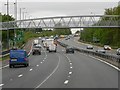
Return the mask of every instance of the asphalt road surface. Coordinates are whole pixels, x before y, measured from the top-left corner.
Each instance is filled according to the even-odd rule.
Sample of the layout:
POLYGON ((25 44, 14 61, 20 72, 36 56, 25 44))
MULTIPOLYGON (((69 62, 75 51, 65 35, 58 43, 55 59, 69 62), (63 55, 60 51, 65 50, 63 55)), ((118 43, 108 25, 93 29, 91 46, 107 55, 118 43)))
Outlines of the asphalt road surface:
MULTIPOLYGON (((84 49, 91 50, 86 48, 86 47, 91 44, 87 44, 79 42, 78 43, 78 38, 71 38, 67 40, 66 41, 64 37, 63 39, 58 40, 60 41, 71 46, 76 47, 82 49, 84 49)), ((106 54, 118 57, 118 55, 116 55, 116 50, 112 49, 113 50, 106 50, 106 54)), ((105 49, 103 47, 92 45, 93 47, 93 51, 95 51, 99 49, 101 50, 105 49)))
POLYGON ((40 55, 30 55, 29 59, 30 61, 30 66, 26 68, 27 67, 19 67, 11 68, 7 67, 2 69, 2 84, 0 84, 1 87, 2 85, 2 88, 36 88, 34 89, 41 88, 118 88, 118 71, 115 69, 103 63, 88 55, 83 54, 78 52, 76 52, 73 54, 66 54, 64 48, 58 45, 57 49, 57 53, 52 52, 50 53, 43 49, 42 50, 42 54, 40 55))

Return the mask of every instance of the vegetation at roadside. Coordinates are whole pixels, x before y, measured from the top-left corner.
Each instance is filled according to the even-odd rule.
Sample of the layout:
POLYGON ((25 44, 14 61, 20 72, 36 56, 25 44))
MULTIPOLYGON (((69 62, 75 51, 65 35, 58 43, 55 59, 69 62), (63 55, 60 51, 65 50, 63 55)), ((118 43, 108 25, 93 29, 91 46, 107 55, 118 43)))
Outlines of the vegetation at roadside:
MULTIPOLYGON (((102 45, 106 44, 111 45, 111 46, 116 48, 120 47, 120 37, 119 39, 120 33, 120 28, 86 28, 82 31, 81 32, 80 40, 84 42, 95 43, 97 42, 98 45, 102 45)), ((105 9, 105 10, 104 14, 107 15, 120 15, 120 6, 117 6, 117 7, 105 9)), ((102 20, 109 20, 109 18, 104 18, 100 21, 102 22, 102 20)), ((119 18, 114 18, 117 20, 120 18, 118 17, 119 18)))

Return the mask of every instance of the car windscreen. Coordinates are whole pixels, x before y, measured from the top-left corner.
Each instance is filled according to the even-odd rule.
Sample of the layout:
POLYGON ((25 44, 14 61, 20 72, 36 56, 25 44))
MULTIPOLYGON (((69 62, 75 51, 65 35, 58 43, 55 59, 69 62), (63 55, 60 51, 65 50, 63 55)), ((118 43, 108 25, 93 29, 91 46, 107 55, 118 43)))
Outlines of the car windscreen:
POLYGON ((10 52, 10 58, 25 58, 26 55, 25 52, 18 52, 12 51, 14 52, 10 52))

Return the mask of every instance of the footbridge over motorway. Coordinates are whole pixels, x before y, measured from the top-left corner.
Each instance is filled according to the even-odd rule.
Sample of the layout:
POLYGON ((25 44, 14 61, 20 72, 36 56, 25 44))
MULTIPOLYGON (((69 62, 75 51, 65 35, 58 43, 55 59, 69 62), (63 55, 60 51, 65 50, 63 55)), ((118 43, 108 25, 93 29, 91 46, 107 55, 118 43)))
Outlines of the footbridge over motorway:
POLYGON ((6 30, 20 28, 87 28, 93 27, 97 28, 95 27, 99 28, 97 27, 104 28, 116 28, 120 27, 119 23, 120 21, 120 16, 118 15, 80 15, 78 16, 67 16, 51 17, 38 18, 30 19, 21 20, 6 22, 0 22, 1 27, 0 30, 6 30))

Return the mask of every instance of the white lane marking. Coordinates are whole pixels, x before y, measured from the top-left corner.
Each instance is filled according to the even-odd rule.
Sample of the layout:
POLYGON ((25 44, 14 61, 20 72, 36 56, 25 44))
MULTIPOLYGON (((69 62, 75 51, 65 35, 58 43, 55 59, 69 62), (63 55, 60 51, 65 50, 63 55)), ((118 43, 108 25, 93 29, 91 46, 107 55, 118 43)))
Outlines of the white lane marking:
POLYGON ((10 79, 10 81, 13 81, 13 79, 10 79))
POLYGON ((71 63, 71 61, 68 57, 68 56, 65 55, 69 62, 71 63))
POLYGON ((38 67, 40 65, 35 65, 38 67))
POLYGON ((89 55, 90 58, 91 56, 91 58, 99 60, 99 61, 104 63, 110 66, 119 71, 120 71, 120 69, 117 67, 109 63, 98 58, 96 58, 92 56, 89 55))
POLYGON ((31 54, 33 46, 33 42, 30 50, 28 54, 29 56, 31 54))
POLYGON ((5 84, 0 84, 0 88, 1 87, 5 84))
POLYGON ((28 71, 32 71, 33 69, 32 68, 28 71))
POLYGON ((46 58, 47 56, 47 54, 44 48, 41 46, 44 51, 46 58))
POLYGON ((19 76, 18 74, 18 77, 22 77, 23 75, 24 74, 20 74, 19 76))
POLYGON ((63 83, 65 84, 68 84, 69 80, 67 80, 63 83))
POLYGON ((43 63, 42 61, 41 64, 43 63))
POLYGON ((58 68, 60 63, 60 56, 58 56, 58 53, 57 55, 59 58, 59 60, 57 66, 49 76, 41 83, 33 90, 36 90, 38 88, 44 83, 55 73, 58 68))
POLYGON ((2 67, 0 67, 0 69, 1 69, 5 68, 9 66, 9 65, 9 64, 2 67))
POLYGON ((69 67, 72 69, 74 67, 69 67))
POLYGON ((69 75, 73 74, 71 73, 73 72, 69 72, 69 75))
POLYGON ((72 63, 69 64, 72 65, 72 63))
POLYGON ((67 77, 70 78, 70 75, 67 77))

